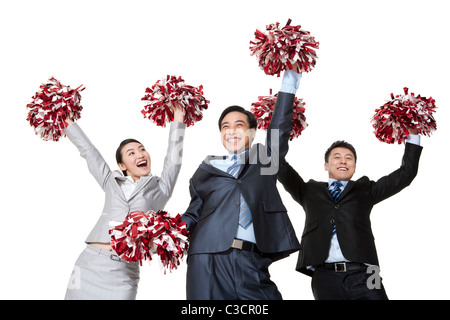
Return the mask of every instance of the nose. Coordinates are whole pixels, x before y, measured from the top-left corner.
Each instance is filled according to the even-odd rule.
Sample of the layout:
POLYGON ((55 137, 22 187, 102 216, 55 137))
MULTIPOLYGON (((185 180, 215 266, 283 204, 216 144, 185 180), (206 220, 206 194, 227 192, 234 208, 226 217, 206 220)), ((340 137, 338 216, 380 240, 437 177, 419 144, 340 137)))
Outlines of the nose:
POLYGON ((232 128, 228 128, 226 132, 228 135, 233 135, 237 132, 236 131, 234 127, 232 128))
POLYGON ((142 151, 138 151, 137 154, 137 158, 139 159, 144 158, 144 153, 142 151))

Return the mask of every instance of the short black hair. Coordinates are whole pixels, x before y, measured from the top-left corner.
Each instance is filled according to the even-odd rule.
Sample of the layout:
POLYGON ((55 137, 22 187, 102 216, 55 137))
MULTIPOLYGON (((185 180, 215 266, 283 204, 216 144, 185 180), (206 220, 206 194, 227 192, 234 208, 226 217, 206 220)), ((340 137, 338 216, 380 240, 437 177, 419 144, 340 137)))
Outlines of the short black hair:
POLYGON ((249 125, 251 129, 256 129, 257 125, 257 121, 255 115, 251 112, 247 110, 240 106, 234 105, 226 108, 222 113, 218 121, 219 130, 221 130, 221 126, 223 118, 229 113, 232 112, 239 112, 245 114, 247 117, 249 125))
MULTIPOLYGON (((122 155, 122 150, 125 145, 129 143, 137 143, 141 144, 138 140, 134 139, 126 139, 122 141, 116 151, 116 160, 117 164, 122 163, 123 160, 122 155)), ((125 175, 123 176, 127 176, 126 171, 122 171, 122 173, 125 175)))
POLYGON ((329 158, 331 151, 335 148, 341 147, 344 148, 349 149, 353 154, 355 158, 355 162, 356 164, 357 157, 355 148, 349 143, 343 140, 340 140, 336 141, 326 150, 325 155, 325 162, 328 163, 329 158))

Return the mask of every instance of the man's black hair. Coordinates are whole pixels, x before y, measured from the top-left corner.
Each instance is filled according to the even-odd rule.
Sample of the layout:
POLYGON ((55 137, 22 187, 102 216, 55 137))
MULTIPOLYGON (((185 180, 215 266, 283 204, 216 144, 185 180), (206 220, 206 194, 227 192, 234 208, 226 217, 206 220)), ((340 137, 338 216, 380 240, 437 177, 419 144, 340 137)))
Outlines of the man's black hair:
POLYGON ((325 155, 325 162, 328 163, 330 154, 333 149, 336 148, 340 147, 348 149, 352 152, 355 158, 355 164, 356 162, 357 157, 355 148, 349 143, 345 141, 341 140, 337 140, 339 141, 336 141, 326 150, 325 155))
POLYGON ((233 112, 239 112, 244 114, 247 116, 248 122, 250 126, 250 129, 256 129, 257 125, 257 121, 255 115, 251 112, 247 110, 246 110, 242 107, 235 105, 226 108, 222 113, 220 117, 218 122, 219 130, 221 130, 222 121, 223 119, 228 113, 233 112))

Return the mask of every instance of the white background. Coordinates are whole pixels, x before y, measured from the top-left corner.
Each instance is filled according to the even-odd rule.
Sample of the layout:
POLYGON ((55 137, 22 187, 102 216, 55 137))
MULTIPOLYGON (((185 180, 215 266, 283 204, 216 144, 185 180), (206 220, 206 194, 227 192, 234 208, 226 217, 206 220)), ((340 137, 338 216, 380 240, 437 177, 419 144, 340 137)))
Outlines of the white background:
MULTIPOLYGON (((234 1, 60 1, 2 1, 0 8, 0 90, 1 170, 2 200, 0 206, 1 249, 0 254, 0 299, 62 299, 75 261, 85 246, 84 241, 100 215, 103 204, 103 192, 90 175, 84 161, 67 138, 57 142, 45 142, 35 135, 26 121, 26 105, 42 83, 52 76, 73 88, 82 84, 87 87, 82 93, 83 112, 79 123, 113 169, 117 169, 113 155, 120 141, 131 136, 144 143, 152 157, 152 174, 160 175, 167 144, 168 128, 158 127, 140 115, 145 88, 168 74, 180 75, 191 85, 204 85, 204 94, 211 102, 202 121, 187 129, 183 165, 173 196, 165 209, 173 213, 184 212, 189 203, 188 180, 206 155, 226 153, 220 142, 217 120, 224 107, 237 103, 249 109, 259 95, 268 95, 271 88, 276 92, 281 84, 281 78, 268 76, 258 67, 255 57, 250 56, 249 41, 254 39, 254 31, 277 21, 284 25, 288 19, 312 33, 320 43, 316 68, 302 78, 298 94, 306 103, 306 117, 309 125, 300 137, 291 142, 287 159, 305 179, 327 180, 327 174, 323 168, 323 155, 327 147, 336 139, 345 139, 354 145, 358 154, 356 178, 367 175, 374 181, 399 167, 404 148, 400 145, 389 145, 376 140, 370 122, 374 110, 390 98, 390 93, 401 94, 405 85, 414 93, 436 98, 438 130, 430 137, 422 137, 423 152, 418 175, 410 187, 376 206, 372 212, 372 221, 385 288, 391 299, 449 299, 447 267, 449 263, 447 228, 450 224, 445 189, 448 179, 449 104, 448 87, 449 58, 448 33, 450 26, 445 1, 313 1, 234 1)), ((157 263, 142 266, 138 299, 185 299, 185 265, 170 274, 163 275, 157 263)), ((311 299, 310 278, 295 271, 297 254, 273 264, 270 272, 285 299, 311 299)), ((280 185, 280 191, 299 238, 304 226, 304 211, 280 185)), ((264 142, 265 132, 258 131, 257 142, 264 142)))

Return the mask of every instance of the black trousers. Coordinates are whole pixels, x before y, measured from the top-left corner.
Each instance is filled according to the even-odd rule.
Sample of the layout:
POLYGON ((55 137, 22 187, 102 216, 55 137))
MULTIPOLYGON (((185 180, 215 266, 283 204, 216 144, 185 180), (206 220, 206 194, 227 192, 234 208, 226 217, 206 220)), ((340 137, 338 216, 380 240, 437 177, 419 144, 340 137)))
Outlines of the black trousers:
POLYGON ((378 288, 367 284, 372 280, 368 278, 373 275, 364 268, 360 269, 343 272, 335 272, 334 270, 322 269, 315 270, 313 275, 311 284, 314 297, 317 300, 388 300, 385 290, 380 277, 378 288))
POLYGON ((281 300, 282 297, 275 284, 270 279, 268 268, 272 262, 270 259, 262 257, 260 254, 238 249, 230 249, 222 253, 202 254, 196 254, 188 257, 187 280, 187 300, 281 300))

